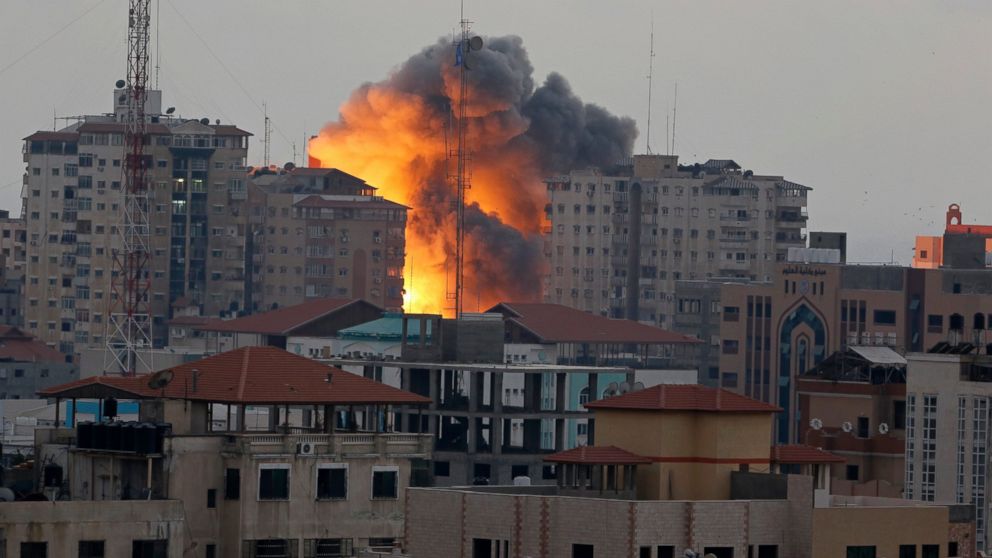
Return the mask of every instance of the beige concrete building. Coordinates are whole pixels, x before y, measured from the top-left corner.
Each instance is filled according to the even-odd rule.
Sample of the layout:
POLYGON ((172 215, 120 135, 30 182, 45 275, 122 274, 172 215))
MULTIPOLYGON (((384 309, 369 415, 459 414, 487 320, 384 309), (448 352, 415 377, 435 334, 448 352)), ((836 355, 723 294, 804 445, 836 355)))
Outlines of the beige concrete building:
POLYGON ((422 405, 428 400, 271 347, 255 347, 233 351, 168 369, 149 377, 93 377, 45 390, 43 394, 56 399, 92 398, 101 400, 128 399, 140 401, 140 423, 105 421, 45 431, 39 435, 38 462, 47 464, 41 475, 46 492, 54 501, 35 508, 0 503, 0 526, 5 530, 7 555, 15 556, 20 544, 47 544, 51 556, 67 555, 53 549, 72 548, 81 540, 103 542, 106 549, 120 549, 151 528, 163 542, 162 554, 107 554, 151 557, 350 556, 369 547, 388 553, 402 538, 406 487, 429 483, 430 438, 424 435, 392 433, 394 407, 422 405), (109 527, 125 513, 148 524, 130 532, 125 522, 109 527), (72 513, 80 514, 72 523, 95 523, 93 529, 58 524, 72 513), (4 523, 3 506, 11 506, 4 523))
POLYGON ((557 486, 515 486, 409 489, 405 548, 413 556, 485 558, 527 556, 538 558, 665 558, 711 555, 721 558, 853 558, 974 556, 973 519, 967 506, 928 505, 896 499, 829 496, 824 466, 836 458, 811 446, 768 446, 775 407, 728 391, 695 385, 658 386, 590 403, 599 426, 597 445, 577 448, 546 457, 556 466, 557 486), (783 468, 796 466, 798 474, 782 474, 783 468))
MULTIPOLYGON (((992 271, 983 269, 917 269, 894 266, 848 265, 817 263, 777 263, 768 282, 756 284, 729 284, 722 286, 720 299, 721 385, 781 407, 786 411, 777 417, 776 438, 781 443, 802 439, 811 418, 807 410, 797 407, 796 378, 836 352, 848 346, 890 347, 899 353, 924 350, 942 341, 968 341, 984 349, 992 340, 992 296, 992 271)), ((877 418, 894 425, 893 408, 877 418)), ((877 429, 878 423, 869 423, 869 430, 877 429)))
POLYGON ((905 497, 925 501, 968 503, 974 505, 976 514, 976 541, 978 549, 989 553, 990 537, 989 462, 990 402, 992 398, 992 358, 988 355, 962 354, 958 353, 919 353, 908 355, 908 368, 906 405, 905 497))
POLYGON ((674 314, 688 311, 674 300, 675 281, 724 277, 769 280, 777 262, 784 261, 789 247, 805 246, 807 188, 778 176, 759 176, 726 159, 693 166, 679 166, 677 156, 639 155, 615 169, 581 170, 547 180, 549 198, 545 246, 550 273, 543 290, 544 300, 600 314, 635 319, 671 328, 674 314))
MULTIPOLYGON (((25 309, 27 330, 67 355, 75 355, 86 345, 102 346, 105 340, 104 316, 110 303, 113 254, 120 241, 116 232, 120 214, 125 105, 118 101, 124 91, 115 91, 115 113, 84 118, 57 132, 38 132, 25 138, 24 159, 26 166, 22 193, 25 224, 25 309)), ((162 112, 160 91, 150 91, 147 132, 150 256, 148 270, 152 284, 150 296, 154 342, 164 346, 171 303, 195 304, 205 316, 244 309, 244 218, 241 208, 247 197, 244 172, 248 133, 233 126, 175 117, 162 112)))
POLYGON ((26 235, 24 217, 11 217, 9 211, 0 209, 0 253, 3 259, 4 278, 22 280, 26 261, 25 243, 26 235))
POLYGON ((298 304, 314 298, 361 298, 387 309, 401 310, 403 302, 403 276, 407 208, 376 195, 376 189, 362 180, 336 169, 314 168, 290 168, 273 173, 255 173, 250 182, 249 203, 250 211, 252 310, 257 311, 298 304))

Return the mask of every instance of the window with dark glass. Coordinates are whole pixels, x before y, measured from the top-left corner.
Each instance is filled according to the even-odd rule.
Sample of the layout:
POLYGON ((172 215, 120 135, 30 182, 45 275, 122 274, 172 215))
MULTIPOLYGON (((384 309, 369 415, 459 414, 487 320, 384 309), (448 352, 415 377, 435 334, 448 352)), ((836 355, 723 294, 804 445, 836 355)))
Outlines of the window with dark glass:
POLYGON ((105 544, 104 541, 84 540, 78 542, 78 558, 104 558, 104 548, 105 544))
POLYGON ((898 429, 905 429, 906 421, 906 401, 893 401, 893 428, 898 429))
POLYGON ((877 325, 896 325, 896 312, 892 310, 874 310, 874 323, 877 325))
POLYGON ((317 499, 321 500, 338 499, 347 499, 347 469, 342 467, 336 468, 322 468, 318 469, 317 482, 317 499))
POLYGON ((900 545, 898 558, 917 558, 916 553, 916 545, 900 545))
POLYGON ((338 558, 349 557, 353 555, 353 546, 352 539, 348 538, 340 538, 336 539, 309 539, 304 541, 304 558, 338 558))
POLYGON ((940 545, 936 544, 924 544, 921 548, 921 558, 940 558, 940 545))
POLYGON ((674 546, 657 546, 657 558, 674 558, 674 546))
POLYGON ((848 546, 846 552, 846 558, 876 558, 876 546, 848 546))
POLYGON ((236 468, 227 468, 225 474, 225 499, 232 500, 238 500, 240 496, 240 470, 236 468))
POLYGON ((377 499, 393 499, 397 498, 397 471, 393 470, 381 470, 373 472, 372 481, 372 498, 377 499))
POLYGON ((862 438, 868 438, 870 435, 870 423, 868 417, 857 417, 857 437, 862 438))
POLYGON ((168 554, 168 540, 137 540, 132 542, 132 558, 167 558, 168 554))
POLYGON ((47 542, 22 542, 20 545, 20 558, 47 558, 47 542))
POLYGON ((259 489, 258 496, 259 500, 285 500, 289 498, 289 469, 288 468, 268 468, 260 469, 259 474, 259 489))
POLYGON ((440 477, 446 477, 450 476, 450 461, 436 461, 433 463, 434 471, 434 475, 440 477))
POLYGON ((587 544, 572 544, 572 558, 594 558, 594 546, 587 544))
POLYGON ((206 501, 207 508, 216 508, 216 501, 217 489, 208 489, 207 492, 207 503, 206 501))

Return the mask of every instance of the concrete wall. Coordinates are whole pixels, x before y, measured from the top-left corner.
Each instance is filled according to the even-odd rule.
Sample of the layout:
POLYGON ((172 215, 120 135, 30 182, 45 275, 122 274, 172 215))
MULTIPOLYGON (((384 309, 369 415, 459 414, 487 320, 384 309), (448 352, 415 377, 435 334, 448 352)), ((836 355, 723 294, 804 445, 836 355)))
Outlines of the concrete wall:
POLYGON ((631 501, 552 496, 481 493, 467 490, 413 489, 409 490, 406 534, 407 552, 416 557, 456 558, 471 556, 473 538, 507 541, 511 556, 527 556, 535 558, 570 557, 573 544, 592 544, 597 558, 629 558, 637 555, 641 546, 673 546, 678 556, 685 547, 700 551, 711 546, 734 547, 735 556, 746 557, 749 545, 778 545, 780 556, 795 558, 809 557, 809 535, 811 511, 811 490, 808 479, 798 477, 794 484, 797 498, 793 501, 631 501))
POLYGON ((813 558, 833 558, 845 556, 848 546, 875 546, 878 557, 899 557, 899 545, 917 545, 917 557, 922 554, 919 545, 928 544, 940 545, 940 556, 947 556, 947 544, 949 535, 948 512, 946 507, 936 506, 891 508, 869 507, 844 507, 818 508, 813 510, 813 558))
POLYGON ((174 500, 154 500, 150 501, 119 501, 97 502, 88 501, 26 502, 0 503, 0 526, 5 537, 5 556, 20 557, 20 543, 25 542, 47 542, 49 557, 70 557, 78 555, 78 541, 105 541, 105 555, 109 557, 131 556, 133 540, 168 540, 168 558, 182 558, 188 542, 182 502, 174 500))

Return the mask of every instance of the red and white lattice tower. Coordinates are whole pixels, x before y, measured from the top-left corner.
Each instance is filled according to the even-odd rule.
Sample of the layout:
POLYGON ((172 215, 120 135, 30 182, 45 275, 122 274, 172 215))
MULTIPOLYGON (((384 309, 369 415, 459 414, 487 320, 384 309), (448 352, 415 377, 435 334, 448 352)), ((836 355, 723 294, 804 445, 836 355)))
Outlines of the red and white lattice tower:
POLYGON ((151 370, 142 353, 152 348, 152 318, 149 304, 150 274, 147 268, 149 256, 148 183, 148 166, 144 151, 144 141, 146 134, 146 106, 148 79, 150 11, 150 0, 129 0, 128 48, 126 93, 128 102, 125 120, 121 213, 117 230, 120 244, 113 250, 114 270, 112 276, 111 297, 107 319, 107 341, 104 370, 105 374, 135 375, 139 370, 151 370))

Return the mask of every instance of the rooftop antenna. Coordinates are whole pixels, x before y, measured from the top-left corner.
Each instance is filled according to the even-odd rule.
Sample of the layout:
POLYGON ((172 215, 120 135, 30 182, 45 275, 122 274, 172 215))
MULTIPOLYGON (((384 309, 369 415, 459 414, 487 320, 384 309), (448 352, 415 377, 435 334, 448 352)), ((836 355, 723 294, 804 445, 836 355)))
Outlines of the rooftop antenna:
POLYGON ((263 142, 264 146, 263 163, 266 168, 270 165, 270 153, 271 131, 270 119, 267 113, 267 104, 263 101, 264 129, 264 135, 263 142))
POLYGON ((674 89, 674 100, 672 116, 672 124, 671 133, 672 137, 671 142, 671 154, 674 154, 676 149, 676 129, 677 107, 677 103, 678 85, 676 81, 674 89))
POLYGON ((646 144, 646 151, 648 155, 652 154, 650 141, 651 135, 651 117, 652 93, 653 71, 653 63, 655 55, 654 48, 654 31, 653 12, 652 14, 650 40, 649 69, 649 73, 647 77, 648 81, 648 98, 646 144))
POLYGON ((156 51, 155 77, 154 84, 154 89, 159 90, 159 77, 161 56, 160 39, 160 8, 161 0, 156 0, 156 43, 155 47, 156 51))
POLYGON ((670 129, 670 114, 666 112, 666 154, 671 155, 670 142, 670 137, 669 133, 670 129))
POLYGON ((146 370, 152 369, 150 356, 147 362, 140 352, 152 347, 152 326, 150 300, 151 275, 149 271, 148 171, 144 154, 144 143, 147 127, 145 108, 147 98, 149 51, 150 0, 129 0, 127 75, 126 89, 127 109, 124 118, 125 127, 122 172, 122 197, 120 223, 117 228, 120 244, 113 249, 113 271, 106 329, 105 373, 134 376, 139 368, 146 370))
POLYGON ((456 319, 461 317, 463 312, 464 276, 465 204, 465 191, 471 188, 468 167, 470 156, 467 141, 466 127, 468 98, 468 84, 469 56, 472 51, 477 51, 483 49, 483 39, 478 36, 470 36, 470 22, 464 18, 464 1, 461 2, 460 36, 455 45, 455 64, 459 71, 459 95, 457 107, 456 126, 457 145, 455 154, 456 164, 456 173, 452 178, 457 190, 456 211, 456 231, 455 292, 447 296, 454 299, 456 319))

